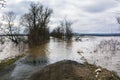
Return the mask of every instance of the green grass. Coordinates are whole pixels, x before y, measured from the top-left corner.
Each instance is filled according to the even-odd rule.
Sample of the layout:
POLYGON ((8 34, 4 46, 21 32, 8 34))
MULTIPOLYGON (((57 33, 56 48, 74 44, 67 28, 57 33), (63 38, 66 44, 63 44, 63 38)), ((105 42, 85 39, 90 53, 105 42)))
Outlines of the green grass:
POLYGON ((14 57, 16 58, 8 59, 1 61, 0 66, 0 70, 6 67, 11 65, 12 64, 17 60, 23 56, 23 55, 19 56, 14 57))

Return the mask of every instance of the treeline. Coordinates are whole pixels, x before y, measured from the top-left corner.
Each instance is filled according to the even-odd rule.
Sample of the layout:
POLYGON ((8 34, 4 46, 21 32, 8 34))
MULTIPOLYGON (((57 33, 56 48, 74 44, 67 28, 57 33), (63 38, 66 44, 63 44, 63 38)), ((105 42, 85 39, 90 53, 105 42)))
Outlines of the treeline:
POLYGON ((49 25, 51 14, 52 16, 53 10, 47 7, 45 7, 42 5, 41 4, 32 2, 30 5, 29 11, 23 15, 21 17, 19 21, 19 26, 15 26, 15 21, 17 16, 16 15, 13 11, 5 12, 7 13, 3 14, 3 21, 5 22, 0 24, 0 29, 2 33, 3 31, 3 34, 8 35, 12 35, 14 36, 8 36, 6 37, 17 45, 22 41, 24 42, 28 42, 30 48, 31 47, 37 46, 49 40, 50 35, 53 35, 51 36, 63 39, 67 39, 68 40, 72 38, 72 30, 71 28, 72 22, 69 21, 65 19, 66 20, 61 21, 59 26, 56 28, 50 33, 49 30, 48 23, 49 25), (21 34, 21 28, 22 28, 25 27, 25 29, 24 34, 25 32, 28 36, 28 39, 26 40, 22 37, 14 35, 14 34, 21 34))

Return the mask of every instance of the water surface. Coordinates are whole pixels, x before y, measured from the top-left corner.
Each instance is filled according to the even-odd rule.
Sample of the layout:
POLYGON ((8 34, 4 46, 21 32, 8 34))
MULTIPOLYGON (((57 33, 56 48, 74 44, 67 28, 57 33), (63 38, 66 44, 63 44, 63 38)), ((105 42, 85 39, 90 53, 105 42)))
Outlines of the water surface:
MULTIPOLYGON (((22 58, 18 61, 16 62, 16 66, 11 75, 13 80, 19 80, 24 79, 22 80, 27 80, 27 76, 28 77, 34 72, 41 69, 43 67, 49 64, 55 63, 55 62, 63 60, 72 60, 76 61, 80 63, 83 63, 85 61, 89 62, 89 63, 97 65, 112 71, 112 70, 116 72, 120 77, 120 53, 119 49, 115 54, 112 54, 108 52, 104 53, 100 51, 96 52, 95 53, 96 48, 96 44, 97 46, 100 42, 101 41, 105 39, 105 40, 114 39, 119 39, 119 37, 89 37, 86 37, 82 38, 82 41, 74 41, 76 40, 69 41, 65 41, 54 38, 51 38, 49 42, 38 47, 30 49, 30 50, 26 52, 26 56, 22 58)), ((118 46, 120 46, 119 44, 118 46)), ((100 50, 99 48, 98 50, 100 50)))

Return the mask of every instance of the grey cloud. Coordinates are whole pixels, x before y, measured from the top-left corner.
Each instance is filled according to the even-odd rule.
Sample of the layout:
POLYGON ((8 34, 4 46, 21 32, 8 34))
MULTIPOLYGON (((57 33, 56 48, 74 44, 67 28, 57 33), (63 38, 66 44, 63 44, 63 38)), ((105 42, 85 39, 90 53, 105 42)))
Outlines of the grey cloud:
POLYGON ((115 33, 116 31, 116 33, 120 32, 120 27, 118 23, 117 25, 117 22, 114 16, 111 16, 107 17, 106 15, 106 18, 104 14, 103 16, 101 16, 96 18, 92 18, 88 17, 90 18, 85 18, 84 21, 78 20, 80 21, 76 24, 72 26, 74 27, 75 26, 79 26, 75 28, 74 29, 75 32, 84 33, 96 33, 94 32, 98 33, 96 32, 101 33, 115 33))
POLYGON ((118 6, 118 2, 114 0, 95 0, 93 3, 82 7, 81 8, 85 11, 93 13, 98 13, 103 12, 110 9, 118 6))
POLYGON ((27 12, 28 10, 28 6, 29 8, 30 1, 20 1, 22 2, 9 4, 5 7, 9 10, 7 11, 13 11, 18 15, 20 15, 27 12))
MULTIPOLYGON (((118 6, 120 3, 118 1, 114 0, 35 0, 38 1, 45 6, 49 7, 53 9, 54 13, 52 14, 51 23, 49 24, 50 28, 51 29, 55 28, 59 23, 59 21, 63 19, 65 16, 72 21, 74 21, 74 25, 73 23, 72 27, 75 33, 76 32, 86 33, 93 32, 119 32, 119 23, 118 25, 115 19, 115 16, 118 16, 120 12, 120 6, 118 6)), ((29 7, 30 2, 34 0, 21 0, 20 2, 16 3, 14 3, 14 0, 10 0, 10 4, 7 5, 5 11, 11 10, 16 12, 18 14, 16 15, 21 15, 27 12, 29 7)))

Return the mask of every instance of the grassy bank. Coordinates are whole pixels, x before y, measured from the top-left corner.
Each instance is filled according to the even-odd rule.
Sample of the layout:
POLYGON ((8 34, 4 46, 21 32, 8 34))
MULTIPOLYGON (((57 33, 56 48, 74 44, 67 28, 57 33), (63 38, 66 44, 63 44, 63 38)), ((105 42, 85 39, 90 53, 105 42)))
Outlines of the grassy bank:
POLYGON ((11 80, 9 79, 11 75, 11 74, 15 67, 15 66, 14 62, 23 56, 25 55, 20 55, 22 56, 17 56, 14 58, 8 59, 4 59, 6 60, 1 61, 0 66, 0 80, 11 80))
POLYGON ((23 56, 25 55, 19 55, 21 56, 17 56, 14 58, 2 60, 0 64, 0 70, 5 68, 11 65, 17 60, 23 56))

